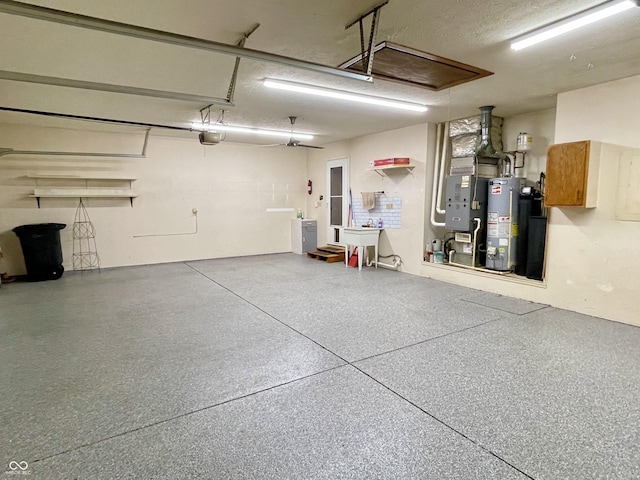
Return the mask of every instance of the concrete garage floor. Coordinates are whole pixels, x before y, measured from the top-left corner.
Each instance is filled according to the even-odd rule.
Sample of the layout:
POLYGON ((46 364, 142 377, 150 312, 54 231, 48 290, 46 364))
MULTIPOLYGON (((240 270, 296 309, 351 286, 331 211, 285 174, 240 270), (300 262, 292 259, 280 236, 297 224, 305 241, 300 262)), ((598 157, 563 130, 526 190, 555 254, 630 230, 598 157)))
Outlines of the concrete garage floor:
POLYGON ((7 284, 0 289, 0 477, 25 469, 35 479, 353 478, 488 479, 640 479, 640 329, 634 327, 382 269, 349 269, 291 254, 282 254, 112 269, 81 273, 68 272, 58 281, 7 284))

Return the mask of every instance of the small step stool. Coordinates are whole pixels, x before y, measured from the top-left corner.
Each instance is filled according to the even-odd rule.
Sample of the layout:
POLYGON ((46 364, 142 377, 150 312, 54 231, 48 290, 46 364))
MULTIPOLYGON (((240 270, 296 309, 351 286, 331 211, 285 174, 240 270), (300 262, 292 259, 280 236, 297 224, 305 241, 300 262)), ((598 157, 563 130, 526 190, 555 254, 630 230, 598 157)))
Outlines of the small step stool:
POLYGON ((334 246, 324 246, 318 248, 318 249, 306 252, 308 257, 324 261, 328 263, 343 262, 345 261, 345 252, 344 247, 334 246))

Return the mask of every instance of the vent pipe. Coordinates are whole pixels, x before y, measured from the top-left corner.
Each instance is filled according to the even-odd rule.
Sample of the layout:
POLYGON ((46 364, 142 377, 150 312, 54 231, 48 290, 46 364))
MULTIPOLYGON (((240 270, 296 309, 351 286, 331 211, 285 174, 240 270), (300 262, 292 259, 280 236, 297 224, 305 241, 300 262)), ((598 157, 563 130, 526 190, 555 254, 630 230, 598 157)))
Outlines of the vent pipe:
POLYGON ((476 152, 476 156, 479 158, 486 158, 499 159, 503 157, 496 150, 492 144, 491 139, 492 115, 492 110, 496 107, 492 106, 480 106, 481 116, 481 142, 476 152))

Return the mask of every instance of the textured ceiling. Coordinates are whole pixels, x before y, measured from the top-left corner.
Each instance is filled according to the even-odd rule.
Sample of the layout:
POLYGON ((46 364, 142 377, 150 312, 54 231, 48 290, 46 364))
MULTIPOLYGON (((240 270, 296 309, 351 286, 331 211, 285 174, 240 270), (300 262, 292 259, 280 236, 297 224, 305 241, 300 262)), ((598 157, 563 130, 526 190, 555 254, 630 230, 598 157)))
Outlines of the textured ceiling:
MULTIPOLYGON (((224 118, 232 124, 288 130, 290 114, 298 116, 297 130, 317 134, 314 145, 415 124, 440 121, 475 113, 480 105, 496 105, 495 114, 505 116, 552 108, 558 93, 640 73, 640 37, 637 32, 640 8, 546 44, 517 52, 510 51, 509 40, 531 30, 602 2, 578 0, 505 0, 481 1, 391 0, 381 9, 376 43, 386 40, 492 71, 495 75, 438 92, 381 80, 370 83, 247 59, 241 61, 234 103, 224 118), (344 105, 336 101, 266 90, 260 82, 265 77, 293 80, 428 104, 431 109, 427 113, 393 112, 375 107, 344 105)), ((261 25, 246 42, 246 47, 332 66, 336 66, 360 52, 360 35, 357 24, 346 31, 344 26, 381 2, 375 0, 113 0, 31 0, 33 4, 235 45, 256 22, 261 25)), ((226 98, 234 62, 233 57, 0 13, 0 28, 4 35, 0 48, 0 70, 226 98)), ((153 98, 12 81, 0 79, 0 106, 186 127, 200 118, 201 103, 153 98)), ((31 115, 0 112, 0 121, 52 125, 52 121, 31 115)), ((64 121, 55 124, 77 128, 98 128, 94 123, 64 121)), ((248 139, 230 135, 229 140, 243 141, 248 139)))

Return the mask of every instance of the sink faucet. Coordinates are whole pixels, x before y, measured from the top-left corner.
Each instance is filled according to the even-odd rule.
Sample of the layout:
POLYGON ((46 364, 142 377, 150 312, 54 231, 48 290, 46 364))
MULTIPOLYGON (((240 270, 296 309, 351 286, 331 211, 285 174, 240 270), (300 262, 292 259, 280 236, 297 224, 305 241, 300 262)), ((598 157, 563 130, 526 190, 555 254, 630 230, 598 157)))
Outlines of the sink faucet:
POLYGON ((370 227, 372 227, 374 224, 374 222, 372 218, 369 218, 367 222, 367 226, 370 227))

